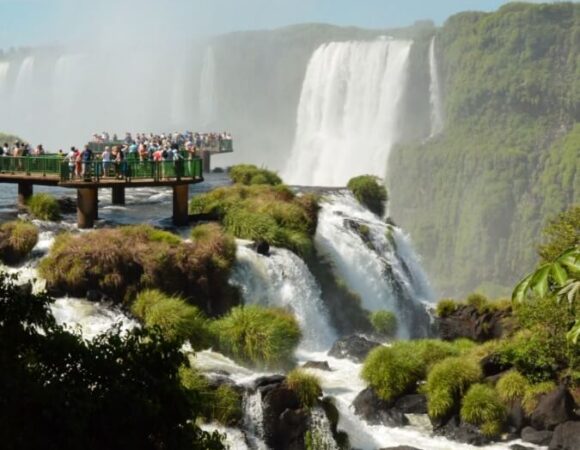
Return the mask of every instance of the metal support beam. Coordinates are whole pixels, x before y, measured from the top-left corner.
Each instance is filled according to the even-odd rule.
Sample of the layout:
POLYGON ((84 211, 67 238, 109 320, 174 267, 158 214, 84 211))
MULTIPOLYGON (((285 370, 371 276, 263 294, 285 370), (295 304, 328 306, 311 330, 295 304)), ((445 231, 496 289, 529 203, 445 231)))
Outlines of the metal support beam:
POLYGON ((18 205, 21 206, 25 206, 27 201, 33 194, 33 187, 32 183, 24 182, 19 182, 18 185, 18 205))
POLYGON ((125 187, 123 186, 115 186, 113 187, 112 188, 112 204, 115 205, 125 205, 125 187))
POLYGON ((211 152, 207 150, 203 150, 202 153, 203 169, 203 173, 210 173, 211 169, 211 152))
POLYGON ((95 219, 98 217, 98 188, 79 188, 77 191, 77 224, 79 229, 93 228, 95 219))
POLYGON ((183 185, 177 185, 173 187, 173 221, 174 225, 179 226, 188 225, 188 198, 189 186, 185 184, 183 185))

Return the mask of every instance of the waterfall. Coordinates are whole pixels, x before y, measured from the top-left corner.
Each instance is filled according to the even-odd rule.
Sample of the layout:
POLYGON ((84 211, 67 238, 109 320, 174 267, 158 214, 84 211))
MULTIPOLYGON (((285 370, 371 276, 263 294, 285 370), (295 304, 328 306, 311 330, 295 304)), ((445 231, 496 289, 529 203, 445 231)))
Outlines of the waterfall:
POLYGON ((412 42, 382 38, 371 42, 335 42, 321 45, 314 53, 308 65, 299 103, 295 139, 289 162, 283 172, 283 178, 292 184, 324 186, 344 186, 353 175, 369 173, 384 177, 386 173, 389 151, 399 137, 397 122, 399 106, 407 77, 408 58, 412 42))
POLYGON ((201 124, 206 127, 210 125, 216 119, 215 92, 215 79, 216 73, 214 52, 212 47, 208 47, 203 60, 200 83, 199 102, 201 124))
POLYGON ((324 411, 321 408, 317 407, 311 410, 310 419, 310 425, 309 435, 306 440, 310 439, 310 443, 307 442, 307 448, 311 448, 319 450, 340 450, 336 443, 332 434, 330 423, 324 411))
POLYGON ((261 255, 244 245, 238 245, 237 254, 237 262, 232 275, 231 282, 241 288, 244 299, 247 304, 255 304, 292 310, 301 327, 303 335, 301 346, 306 349, 313 350, 326 349, 330 347, 336 338, 335 332, 330 325, 327 314, 321 298, 320 288, 303 260, 289 250, 272 248, 270 257, 261 255))
POLYGON ((23 96, 27 99, 31 97, 30 95, 30 91, 32 88, 33 79, 34 63, 34 57, 30 56, 25 58, 21 64, 16 80, 14 88, 14 98, 19 99, 23 96))
POLYGON ((7 90, 7 82, 8 74, 10 67, 10 63, 5 61, 1 61, 3 62, 0 62, 0 99, 3 99, 4 95, 7 90))
POLYGON ((423 336, 427 334, 428 317, 421 302, 431 300, 430 290, 417 258, 411 250, 408 242, 397 228, 388 224, 362 206, 349 192, 341 191, 326 195, 321 208, 315 240, 317 247, 322 254, 327 255, 334 264, 338 275, 345 280, 348 286, 361 297, 363 308, 372 311, 386 309, 394 312, 399 320, 399 338, 423 336))
POLYGON ((443 115, 443 110, 441 92, 438 69, 436 54, 436 38, 433 37, 430 44, 429 53, 430 86, 431 124, 431 137, 432 137, 440 133, 444 128, 443 115))

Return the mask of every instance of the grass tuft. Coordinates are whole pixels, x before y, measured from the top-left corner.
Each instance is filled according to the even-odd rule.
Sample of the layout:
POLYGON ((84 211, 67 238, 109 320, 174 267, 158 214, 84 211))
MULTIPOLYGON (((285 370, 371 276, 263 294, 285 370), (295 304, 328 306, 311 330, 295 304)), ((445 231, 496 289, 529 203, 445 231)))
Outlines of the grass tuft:
POLYGON ((491 438, 499 436, 506 419, 507 414, 505 409, 498 397, 497 392, 491 387, 481 384, 474 384, 469 389, 463 399, 460 414, 462 420, 466 422, 480 427, 482 434, 491 438))
POLYGON ((48 221, 55 221, 61 219, 59 202, 52 195, 45 193, 39 193, 34 195, 28 200, 27 205, 30 212, 36 219, 48 221))
POLYGON ((0 260, 6 264, 11 265, 17 264, 23 261, 30 253, 38 241, 38 228, 31 223, 23 221, 11 221, 0 225, 0 260))
POLYGON ((316 403, 317 399, 322 396, 322 390, 319 378, 300 369, 295 369, 288 373, 288 374, 285 382, 289 389, 293 390, 298 396, 301 402, 301 405, 306 408, 312 408, 316 403))
POLYGON ((498 382, 496 387, 499 397, 504 403, 508 404, 516 400, 523 398, 530 385, 527 379, 522 374, 515 370, 512 370, 501 377, 498 382))
POLYGON ((386 188, 382 182, 378 177, 370 175, 364 175, 352 178, 347 182, 347 187, 353 194, 358 201, 365 206, 372 212, 382 217, 385 211, 385 205, 388 197, 386 188))
POLYGON ((397 318, 395 314, 391 311, 382 310, 371 313, 370 317, 370 321, 374 329, 378 334, 389 337, 393 337, 396 335, 398 327, 397 318))

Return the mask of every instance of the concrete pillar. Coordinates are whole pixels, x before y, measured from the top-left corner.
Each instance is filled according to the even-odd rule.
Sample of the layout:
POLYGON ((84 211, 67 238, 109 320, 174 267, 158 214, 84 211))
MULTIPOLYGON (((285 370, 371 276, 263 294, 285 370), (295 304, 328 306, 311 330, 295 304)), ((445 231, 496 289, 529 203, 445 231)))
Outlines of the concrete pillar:
POLYGON ((112 204, 115 205, 125 205, 125 187, 123 186, 115 186, 113 187, 112 188, 112 204))
POLYGON ((173 186, 173 221, 174 225, 179 226, 188 225, 188 194, 189 186, 186 184, 183 185, 179 185, 173 186))
POLYGON ((31 183, 27 182, 19 182, 18 185, 18 202, 19 206, 25 206, 25 205, 27 201, 33 194, 33 186, 31 183))
POLYGON ((210 173, 211 169, 211 155, 210 151, 206 150, 205 149, 202 153, 203 169, 203 173, 210 173))
POLYGON ((82 229, 91 228, 94 226, 94 222, 97 217, 98 201, 97 188, 81 188, 77 189, 77 226, 82 229))

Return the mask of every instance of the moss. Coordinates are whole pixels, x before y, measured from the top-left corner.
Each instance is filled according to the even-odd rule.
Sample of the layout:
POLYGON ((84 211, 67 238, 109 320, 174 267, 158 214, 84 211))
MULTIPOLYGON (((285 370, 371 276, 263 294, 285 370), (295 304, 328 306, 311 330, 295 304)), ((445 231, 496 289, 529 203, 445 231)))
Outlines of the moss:
POLYGON ((436 315, 441 318, 444 318, 454 313, 458 308, 459 304, 455 300, 451 299, 442 299, 437 303, 436 310, 436 315))
POLYGON ((231 167, 229 171, 230 178, 236 183, 247 185, 278 185, 282 183, 282 181, 276 173, 265 169, 260 169, 254 165, 240 164, 231 167))
POLYGON ((27 201, 27 206, 31 214, 37 219, 49 221, 55 221, 60 219, 60 207, 58 201, 52 195, 44 193, 38 193, 40 194, 35 194, 27 201))
POLYGON ((239 362, 261 367, 278 367, 287 365, 292 361, 294 352, 300 340, 301 336, 299 325, 293 315, 280 309, 266 308, 255 305, 233 308, 227 315, 213 323, 213 328, 219 342, 219 348, 224 352, 239 362))
POLYGON ((182 342, 188 340, 194 349, 199 350, 207 348, 212 345, 214 339, 211 333, 207 319, 197 307, 188 304, 180 298, 168 296, 157 290, 146 290, 139 294, 132 306, 133 313, 148 327, 159 327, 166 339, 182 342))
POLYGON ((213 397, 214 399, 211 405, 211 418, 219 423, 228 426, 230 426, 240 422, 243 416, 242 401, 242 395, 229 385, 220 385, 215 391, 213 397))
POLYGON ((488 437, 498 437, 501 432, 507 416, 506 411, 504 407, 498 398, 497 392, 491 387, 481 384, 475 384, 470 387, 463 399, 460 414, 461 419, 466 422, 475 425, 480 426, 482 433, 488 437))
POLYGON ((469 358, 455 357, 449 357, 438 363, 433 366, 428 375, 425 390, 428 400, 428 410, 429 416, 435 419, 446 417, 449 414, 459 405, 459 401, 470 386, 480 380, 482 376, 481 370, 478 363, 469 358))
POLYGON ((288 388, 295 392, 300 400, 302 407, 311 408, 315 405, 317 401, 322 395, 322 390, 319 378, 300 369, 295 369, 287 374, 285 382, 288 388))
POLYGON ((468 295, 465 301, 466 304, 475 308, 476 308, 479 313, 482 314, 490 311, 491 309, 488 298, 480 293, 473 293, 468 295))
POLYGON ((387 200, 387 192, 386 188, 379 178, 371 175, 363 175, 349 179, 347 186, 350 191, 351 191, 357 200, 371 211, 379 216, 383 217, 385 210, 385 204, 387 200))
POLYGON ((38 228, 34 225, 28 222, 20 221, 11 221, 0 225, 0 260, 6 264, 11 265, 20 263, 28 256, 38 241, 38 228))
POLYGON ((393 337, 396 335, 398 327, 397 318, 395 314, 391 311, 386 311, 376 311, 371 313, 370 318, 371 323, 375 331, 380 334, 389 337, 393 337))
POLYGON ((551 381, 547 381, 529 385, 526 389, 524 394, 523 399, 522 405, 524 410, 527 414, 531 414, 536 408, 540 398, 543 395, 551 392, 557 388, 556 384, 551 381))
POLYGON ((529 382, 522 374, 517 371, 513 370, 502 376, 499 380, 496 387, 499 398, 505 403, 508 404, 519 399, 523 399, 525 393, 529 386, 529 382))

